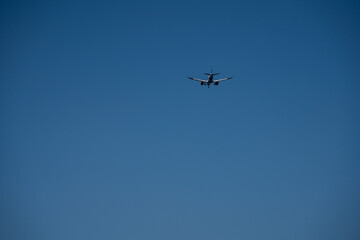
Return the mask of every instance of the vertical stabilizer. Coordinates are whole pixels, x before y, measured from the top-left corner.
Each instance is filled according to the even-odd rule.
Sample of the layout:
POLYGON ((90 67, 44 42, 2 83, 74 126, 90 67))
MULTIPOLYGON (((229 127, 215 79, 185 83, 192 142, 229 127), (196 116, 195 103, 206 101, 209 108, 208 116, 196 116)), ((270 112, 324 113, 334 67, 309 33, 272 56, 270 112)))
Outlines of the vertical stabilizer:
POLYGON ((211 72, 209 73, 203 73, 206 75, 217 75, 221 73, 213 73, 213 68, 212 70, 213 66, 211 64, 211 72))

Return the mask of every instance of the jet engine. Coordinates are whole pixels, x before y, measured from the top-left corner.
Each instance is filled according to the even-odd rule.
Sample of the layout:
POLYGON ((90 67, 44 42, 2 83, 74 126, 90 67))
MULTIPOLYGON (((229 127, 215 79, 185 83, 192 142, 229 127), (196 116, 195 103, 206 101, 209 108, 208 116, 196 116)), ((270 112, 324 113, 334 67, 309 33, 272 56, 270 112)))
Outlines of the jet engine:
POLYGON ((214 85, 219 85, 219 82, 215 82, 214 85))
POLYGON ((204 85, 204 82, 201 82, 201 85, 204 85))

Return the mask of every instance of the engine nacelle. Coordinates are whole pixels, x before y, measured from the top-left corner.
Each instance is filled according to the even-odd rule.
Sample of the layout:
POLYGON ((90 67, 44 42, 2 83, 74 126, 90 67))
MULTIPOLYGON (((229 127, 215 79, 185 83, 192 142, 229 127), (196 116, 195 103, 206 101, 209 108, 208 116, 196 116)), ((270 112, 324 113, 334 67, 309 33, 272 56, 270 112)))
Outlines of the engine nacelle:
POLYGON ((219 85, 219 82, 215 82, 214 85, 219 85))
POLYGON ((201 82, 201 85, 204 85, 204 82, 201 82))

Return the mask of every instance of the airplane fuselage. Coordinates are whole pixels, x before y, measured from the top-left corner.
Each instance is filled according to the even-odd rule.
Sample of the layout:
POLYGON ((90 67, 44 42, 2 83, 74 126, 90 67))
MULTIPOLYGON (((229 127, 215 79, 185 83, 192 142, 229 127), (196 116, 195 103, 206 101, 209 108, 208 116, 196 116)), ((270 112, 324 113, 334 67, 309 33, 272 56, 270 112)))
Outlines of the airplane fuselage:
MULTIPOLYGON (((204 85, 207 85, 209 88, 211 84, 215 82, 214 81, 213 79, 215 74, 209 73, 211 74, 206 74, 208 75, 208 79, 205 83, 204 81, 204 85)), ((215 84, 216 86, 216 83, 215 84)))

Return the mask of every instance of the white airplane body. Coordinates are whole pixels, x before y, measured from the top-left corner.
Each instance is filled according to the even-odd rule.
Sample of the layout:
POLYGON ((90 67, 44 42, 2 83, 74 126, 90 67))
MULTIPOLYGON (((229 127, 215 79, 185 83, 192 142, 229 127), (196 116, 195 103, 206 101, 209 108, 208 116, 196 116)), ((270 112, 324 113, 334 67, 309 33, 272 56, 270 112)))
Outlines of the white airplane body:
POLYGON ((227 80, 232 79, 232 77, 221 79, 214 80, 214 75, 217 75, 221 73, 212 73, 212 67, 211 69, 211 73, 205 73, 203 74, 208 75, 208 80, 204 80, 191 77, 188 77, 189 79, 197 81, 201 83, 201 85, 207 85, 208 87, 208 89, 213 82, 215 86, 219 84, 219 82, 227 80))

